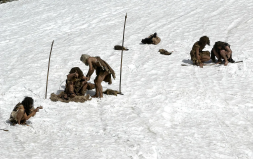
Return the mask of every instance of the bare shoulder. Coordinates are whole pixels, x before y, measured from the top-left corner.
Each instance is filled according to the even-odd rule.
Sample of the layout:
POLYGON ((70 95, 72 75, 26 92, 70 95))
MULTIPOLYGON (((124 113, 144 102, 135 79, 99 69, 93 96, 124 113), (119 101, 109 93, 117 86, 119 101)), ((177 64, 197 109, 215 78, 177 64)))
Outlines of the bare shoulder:
POLYGON ((90 57, 89 60, 94 61, 98 60, 95 58, 97 57, 90 57))
POLYGON ((97 62, 97 59, 95 57, 91 57, 87 59, 88 63, 89 63, 92 62, 90 63, 97 62))
POLYGON ((25 110, 25 109, 23 105, 19 105, 21 106, 17 109, 22 110, 22 109, 25 110))

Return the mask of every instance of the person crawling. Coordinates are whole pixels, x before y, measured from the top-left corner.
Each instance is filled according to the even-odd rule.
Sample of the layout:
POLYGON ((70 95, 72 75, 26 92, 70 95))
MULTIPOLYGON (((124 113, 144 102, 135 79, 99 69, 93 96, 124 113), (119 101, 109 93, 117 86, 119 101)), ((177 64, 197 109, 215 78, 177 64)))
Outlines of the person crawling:
POLYGON ((26 124, 26 122, 30 117, 34 117, 39 110, 40 109, 44 109, 42 108, 44 107, 40 106, 35 109, 34 106, 34 100, 30 97, 25 97, 23 101, 22 102, 17 104, 14 108, 10 115, 10 119, 9 119, 11 123, 16 124, 26 124))

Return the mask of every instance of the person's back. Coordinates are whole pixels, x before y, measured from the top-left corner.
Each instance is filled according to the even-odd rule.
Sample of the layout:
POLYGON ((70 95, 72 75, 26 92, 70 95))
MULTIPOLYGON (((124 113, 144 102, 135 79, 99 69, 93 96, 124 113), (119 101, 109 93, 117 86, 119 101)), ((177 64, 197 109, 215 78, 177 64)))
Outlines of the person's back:
POLYGON ((25 124, 27 119, 28 120, 31 117, 35 115, 38 110, 43 108, 42 106, 38 107, 35 109, 34 110, 33 102, 34 102, 32 98, 30 97, 25 97, 23 101, 22 102, 17 104, 14 108, 10 115, 10 119, 9 120, 14 124, 25 124))
POLYGON ((112 83, 111 76, 115 79, 116 78, 114 70, 110 67, 110 65, 99 57, 92 57, 86 54, 82 54, 82 55, 80 58, 81 61, 87 66, 89 66, 89 70, 86 76, 88 79, 89 81, 91 76, 94 72, 96 69, 96 75, 97 75, 94 81, 95 85, 96 93, 94 96, 91 97, 99 98, 98 97, 102 98, 103 96, 103 91, 102 84, 101 86, 102 81, 108 82, 108 84, 110 84, 112 83))
POLYGON ((199 41, 195 42, 193 46, 191 51, 190 52, 191 59, 194 65, 197 65, 201 67, 202 69, 203 65, 203 62, 209 61, 210 59, 210 52, 208 51, 203 51, 203 50, 206 45, 206 44, 210 45, 210 42, 208 37, 206 36, 202 36, 204 37, 201 37, 199 41))

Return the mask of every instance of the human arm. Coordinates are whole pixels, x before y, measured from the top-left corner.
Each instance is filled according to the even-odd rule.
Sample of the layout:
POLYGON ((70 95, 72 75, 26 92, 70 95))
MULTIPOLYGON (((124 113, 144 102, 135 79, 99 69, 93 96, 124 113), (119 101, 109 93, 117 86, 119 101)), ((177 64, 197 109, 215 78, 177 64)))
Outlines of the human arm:
POLYGON ((74 78, 75 76, 77 78, 78 77, 78 73, 76 71, 75 73, 71 73, 67 75, 67 80, 70 80, 74 78))
POLYGON ((97 60, 93 58, 95 57, 91 57, 87 59, 87 62, 89 66, 89 68, 88 72, 86 76, 88 79, 89 81, 91 76, 93 74, 95 69, 94 68, 92 64, 92 62, 97 62, 94 60, 97 60))
POLYGON ((25 109, 22 105, 17 111, 18 111, 17 114, 17 118, 16 116, 18 124, 22 124, 26 123, 26 119, 27 121, 30 117, 34 116, 39 109, 43 109, 43 108, 42 106, 35 108, 37 109, 32 108, 31 111, 32 112, 28 115, 26 114, 25 109))
POLYGON ((86 82, 90 79, 89 78, 85 76, 81 76, 83 77, 81 79, 86 82))
POLYGON ((35 116, 35 115, 39 110, 40 109, 44 109, 42 108, 44 107, 41 106, 37 107, 37 108, 32 110, 31 113, 27 116, 26 112, 24 115, 24 119, 27 120, 31 117, 35 116))

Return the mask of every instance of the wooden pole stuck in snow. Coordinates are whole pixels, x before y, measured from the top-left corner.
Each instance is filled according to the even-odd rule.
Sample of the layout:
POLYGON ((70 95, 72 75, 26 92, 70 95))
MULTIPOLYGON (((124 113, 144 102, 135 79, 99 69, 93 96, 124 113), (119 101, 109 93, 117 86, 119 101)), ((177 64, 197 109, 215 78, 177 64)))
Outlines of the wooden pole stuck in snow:
POLYGON ((54 42, 54 39, 51 45, 51 48, 49 57, 48 68, 47 77, 46 86, 45 99, 47 98, 47 92, 48 82, 49 70, 50 66, 50 62, 51 54, 54 42))
POLYGON ((123 34, 122 48, 121 56, 121 60, 120 73, 120 79, 119 90, 119 94, 123 95, 121 91, 121 82, 122 68, 123 52, 124 48, 123 50, 124 46, 124 40, 125 28, 127 16, 127 13, 126 13, 124 25, 123 34))

